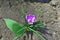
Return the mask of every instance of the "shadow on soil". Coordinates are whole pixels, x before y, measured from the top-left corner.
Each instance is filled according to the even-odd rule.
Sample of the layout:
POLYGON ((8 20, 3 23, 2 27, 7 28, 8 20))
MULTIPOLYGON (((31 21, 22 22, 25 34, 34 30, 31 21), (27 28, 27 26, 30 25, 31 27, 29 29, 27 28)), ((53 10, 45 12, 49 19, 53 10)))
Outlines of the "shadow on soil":
POLYGON ((44 3, 48 3, 52 0, 23 0, 26 2, 39 2, 44 3))

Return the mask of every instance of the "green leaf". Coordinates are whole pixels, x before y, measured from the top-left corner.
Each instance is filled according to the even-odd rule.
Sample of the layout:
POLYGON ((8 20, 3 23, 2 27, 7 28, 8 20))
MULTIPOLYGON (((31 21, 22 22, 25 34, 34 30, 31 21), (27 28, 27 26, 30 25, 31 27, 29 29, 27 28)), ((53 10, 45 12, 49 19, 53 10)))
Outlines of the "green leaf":
POLYGON ((24 25, 25 26, 27 27, 30 26, 25 20, 24 25))
POLYGON ((19 35, 25 32, 25 30, 23 26, 22 27, 20 23, 19 25, 19 23, 15 21, 10 19, 5 18, 2 20, 4 20, 8 28, 14 33, 18 36, 19 35))
POLYGON ((44 27, 44 23, 46 23, 41 20, 36 22, 33 24, 36 28, 37 27, 43 28, 44 27))
POLYGON ((33 29, 29 27, 29 29, 33 32, 40 38, 43 40, 47 40, 42 36, 42 34, 37 31, 36 31, 33 29))
POLYGON ((26 32, 23 32, 23 33, 13 38, 15 39, 12 40, 16 40, 24 34, 26 32))

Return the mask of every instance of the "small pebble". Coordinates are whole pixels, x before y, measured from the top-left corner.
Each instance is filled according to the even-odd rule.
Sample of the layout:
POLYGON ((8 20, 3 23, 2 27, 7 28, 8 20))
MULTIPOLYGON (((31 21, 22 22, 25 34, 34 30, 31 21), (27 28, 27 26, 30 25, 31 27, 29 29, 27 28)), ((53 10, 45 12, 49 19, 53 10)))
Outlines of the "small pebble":
POLYGON ((54 36, 56 33, 57 32, 53 32, 54 36))
POLYGON ((58 3, 59 2, 55 1, 52 0, 50 3, 50 5, 54 6, 55 8, 56 6, 58 3))

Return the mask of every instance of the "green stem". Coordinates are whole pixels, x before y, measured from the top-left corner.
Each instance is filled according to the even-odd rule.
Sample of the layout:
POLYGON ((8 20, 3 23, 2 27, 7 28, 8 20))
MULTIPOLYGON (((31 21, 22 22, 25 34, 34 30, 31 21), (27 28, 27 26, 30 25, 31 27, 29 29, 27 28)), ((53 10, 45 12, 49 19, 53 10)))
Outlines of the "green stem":
POLYGON ((29 27, 28 28, 36 34, 39 36, 37 37, 39 37, 43 40, 47 40, 37 31, 36 31, 33 29, 29 27))

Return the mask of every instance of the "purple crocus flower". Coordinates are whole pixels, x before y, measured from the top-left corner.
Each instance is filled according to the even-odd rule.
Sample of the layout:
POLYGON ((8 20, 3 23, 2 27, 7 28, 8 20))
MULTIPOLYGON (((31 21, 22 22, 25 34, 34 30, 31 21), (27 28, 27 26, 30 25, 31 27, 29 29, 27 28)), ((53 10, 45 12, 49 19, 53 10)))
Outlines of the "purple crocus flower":
POLYGON ((34 23, 36 18, 35 15, 31 14, 27 14, 29 15, 26 15, 26 20, 28 23, 29 24, 33 24, 34 23))

